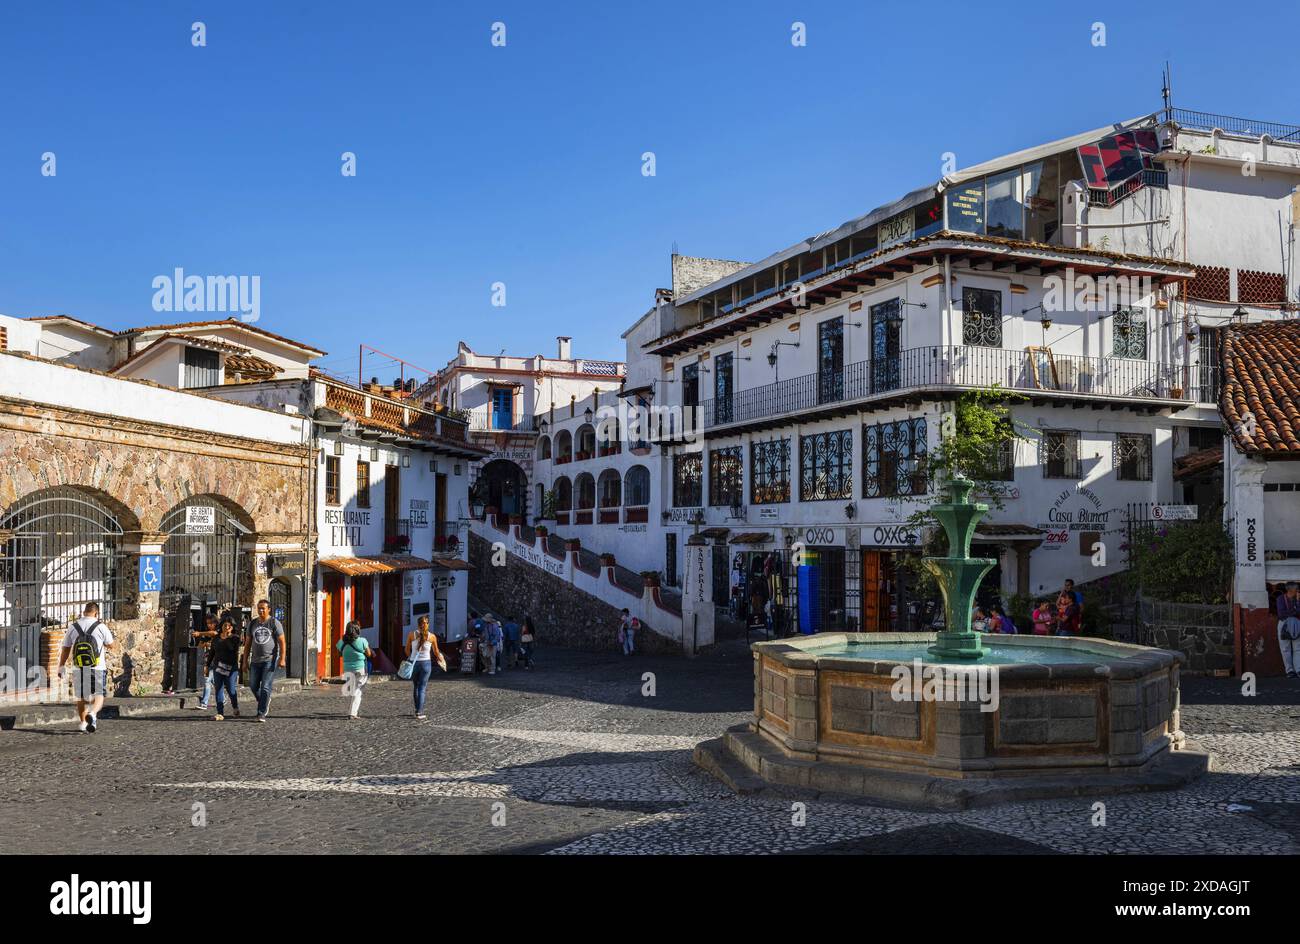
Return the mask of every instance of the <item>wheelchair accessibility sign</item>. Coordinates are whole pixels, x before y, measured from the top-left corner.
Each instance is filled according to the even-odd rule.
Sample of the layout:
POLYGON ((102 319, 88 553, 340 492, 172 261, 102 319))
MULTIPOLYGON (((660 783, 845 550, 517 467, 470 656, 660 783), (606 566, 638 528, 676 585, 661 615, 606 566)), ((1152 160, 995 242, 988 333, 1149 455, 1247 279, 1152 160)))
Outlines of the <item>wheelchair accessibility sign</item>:
POLYGON ((138 592, 160 592, 162 575, 162 555, 141 555, 139 559, 139 579, 138 592))

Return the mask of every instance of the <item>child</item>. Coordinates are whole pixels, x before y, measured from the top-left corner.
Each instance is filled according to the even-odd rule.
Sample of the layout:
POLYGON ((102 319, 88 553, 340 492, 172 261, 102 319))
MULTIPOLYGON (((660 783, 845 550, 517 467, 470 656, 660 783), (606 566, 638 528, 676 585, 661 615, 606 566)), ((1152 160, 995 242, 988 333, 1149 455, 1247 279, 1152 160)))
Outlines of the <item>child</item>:
POLYGON ((988 631, 988 621, 984 609, 977 606, 974 610, 972 620, 972 629, 977 632, 983 633, 988 631))

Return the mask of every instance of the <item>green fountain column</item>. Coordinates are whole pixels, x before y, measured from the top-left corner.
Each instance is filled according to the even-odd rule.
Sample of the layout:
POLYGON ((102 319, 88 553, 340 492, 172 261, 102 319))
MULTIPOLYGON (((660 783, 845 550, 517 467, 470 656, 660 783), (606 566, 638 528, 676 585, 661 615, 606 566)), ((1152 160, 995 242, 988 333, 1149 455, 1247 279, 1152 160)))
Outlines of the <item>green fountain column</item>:
POLYGON ((950 503, 932 506, 931 511, 943 527, 948 539, 948 556, 943 558, 924 558, 921 563, 937 580, 943 597, 945 613, 945 629, 937 634, 936 644, 927 651, 936 658, 971 660, 980 658, 983 654, 981 635, 971 629, 972 606, 980 581, 996 562, 993 558, 970 558, 970 547, 975 527, 989 509, 986 504, 969 502, 969 496, 975 484, 968 479, 959 476, 949 479, 950 503))

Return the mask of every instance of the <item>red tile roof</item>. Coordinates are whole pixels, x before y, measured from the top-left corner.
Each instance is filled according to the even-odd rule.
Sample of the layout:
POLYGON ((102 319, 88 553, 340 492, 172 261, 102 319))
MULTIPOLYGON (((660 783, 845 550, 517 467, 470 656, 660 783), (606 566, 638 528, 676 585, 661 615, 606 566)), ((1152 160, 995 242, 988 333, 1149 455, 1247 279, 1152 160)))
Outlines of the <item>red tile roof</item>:
POLYGON ((1221 351, 1223 382, 1219 406, 1235 447, 1241 453, 1262 458, 1300 459, 1300 321, 1287 320, 1245 325, 1231 325, 1225 330, 1221 351))

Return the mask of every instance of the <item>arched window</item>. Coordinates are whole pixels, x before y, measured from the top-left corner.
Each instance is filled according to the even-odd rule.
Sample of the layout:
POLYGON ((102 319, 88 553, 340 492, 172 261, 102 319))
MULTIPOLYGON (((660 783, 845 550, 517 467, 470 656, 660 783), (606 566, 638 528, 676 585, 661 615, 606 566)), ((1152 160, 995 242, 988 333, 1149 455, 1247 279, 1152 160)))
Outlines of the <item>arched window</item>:
POLYGON ((595 454, 595 428, 589 424, 585 424, 578 429, 575 439, 575 458, 592 458, 595 454))
POLYGON ((555 510, 558 512, 566 512, 572 510, 572 503, 573 499, 572 488, 572 484, 569 478, 562 476, 554 482, 555 500, 555 510))
POLYGON ((540 436, 538 441, 537 452, 538 461, 545 460, 550 460, 552 453, 552 444, 549 436, 540 436))
POLYGON ((605 470, 600 475, 597 485, 599 508, 618 508, 622 503, 622 480, 617 470, 605 470))
POLYGON ((617 416, 611 416, 600 420, 597 429, 598 453, 603 456, 620 453, 622 446, 620 425, 617 416))
POLYGON ((628 506, 644 506, 650 504, 650 477, 647 468, 638 464, 628 469, 624 478, 623 495, 623 505, 628 506))
POLYGON ((571 433, 567 430, 561 430, 554 436, 554 461, 558 464, 566 463, 572 460, 573 456, 573 443, 571 433))
MULTIPOLYGON (((5 630, 20 631, 0 655, 0 665, 4 665, 11 649, 25 650, 26 637, 39 641, 39 628, 64 623, 81 616, 86 603, 99 603, 101 620, 118 618, 118 609, 128 596, 126 556, 122 548, 124 527, 118 514, 91 492, 70 486, 58 486, 34 492, 13 504, 0 518, 0 532, 6 532, 0 564, 0 639, 8 640, 5 630)), ((39 659, 34 650, 26 661, 34 665, 39 659)))
POLYGON ((252 531, 249 521, 241 522, 237 514, 215 495, 201 495, 186 499, 175 506, 164 516, 160 528, 167 536, 163 546, 162 603, 164 608, 171 608, 186 594, 229 606, 240 601, 241 575, 240 571, 243 554, 252 545, 241 546, 241 538, 252 531))
POLYGON ((596 490, 594 477, 589 473, 583 473, 576 478, 575 486, 577 509, 582 510, 591 509, 595 507, 596 490))

